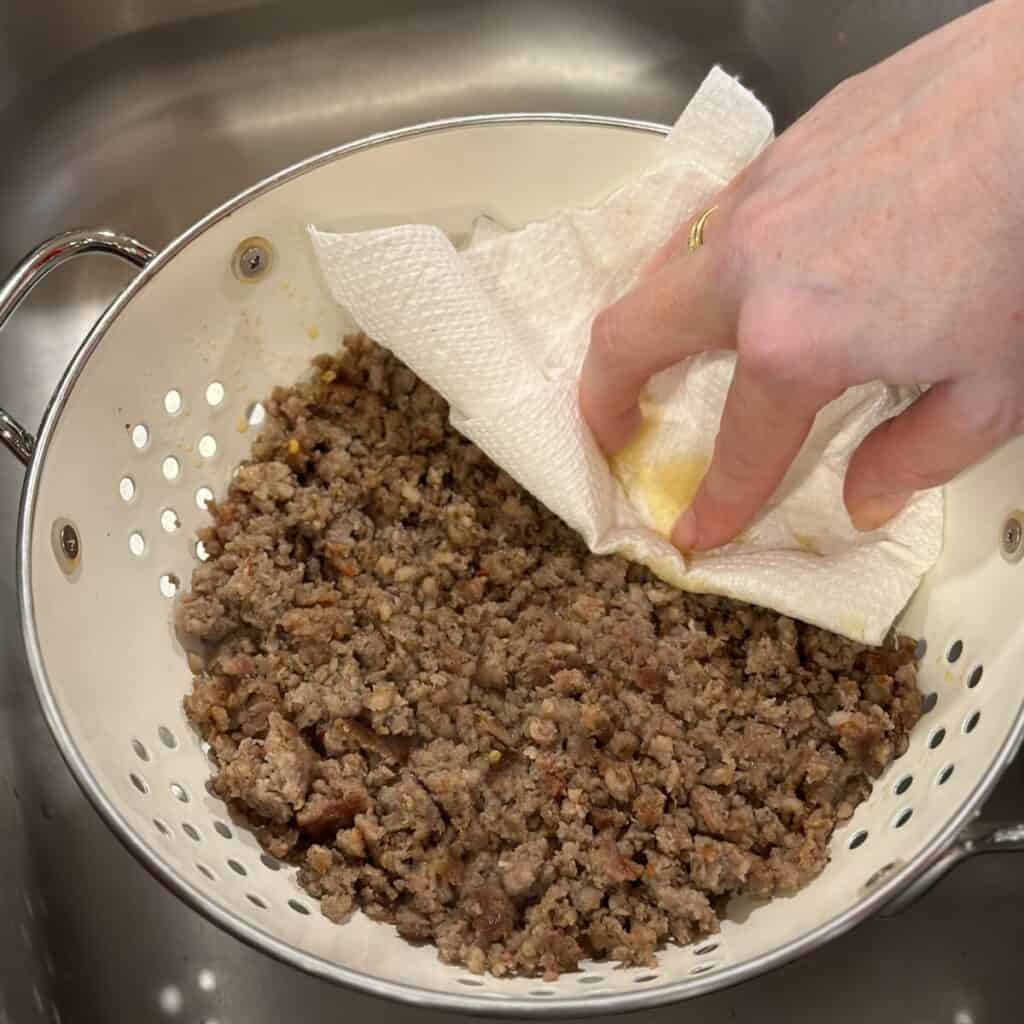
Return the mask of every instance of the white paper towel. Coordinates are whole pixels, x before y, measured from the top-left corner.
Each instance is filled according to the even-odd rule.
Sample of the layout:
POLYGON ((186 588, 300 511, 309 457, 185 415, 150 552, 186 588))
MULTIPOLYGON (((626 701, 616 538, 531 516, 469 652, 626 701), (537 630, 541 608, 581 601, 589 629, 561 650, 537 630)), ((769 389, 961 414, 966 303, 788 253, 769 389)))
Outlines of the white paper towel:
POLYGON ((593 209, 568 211, 509 233, 483 224, 461 253, 437 227, 416 225, 350 234, 328 234, 310 227, 310 236, 330 290, 365 332, 397 355, 450 402, 452 424, 583 537, 595 553, 619 553, 647 565, 663 579, 689 590, 727 595, 767 607, 869 643, 879 643, 941 549, 943 506, 940 492, 922 494, 885 529, 863 536, 852 527, 842 501, 842 482, 849 456, 870 429, 905 406, 915 395, 876 385, 857 387, 822 411, 804 449, 765 512, 736 542, 710 553, 684 558, 663 536, 671 517, 659 489, 670 474, 674 492, 692 490, 711 452, 734 363, 733 353, 705 353, 654 378, 645 399, 646 433, 615 477, 578 411, 577 383, 594 315, 629 289, 646 260, 772 140, 772 118, 756 98, 724 72, 714 69, 667 137, 658 164, 593 209))

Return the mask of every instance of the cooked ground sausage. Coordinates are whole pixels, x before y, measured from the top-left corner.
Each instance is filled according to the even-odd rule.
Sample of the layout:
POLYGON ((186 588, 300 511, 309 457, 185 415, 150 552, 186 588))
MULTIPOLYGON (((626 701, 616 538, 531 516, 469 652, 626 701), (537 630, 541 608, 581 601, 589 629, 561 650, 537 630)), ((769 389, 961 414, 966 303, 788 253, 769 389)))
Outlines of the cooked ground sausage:
POLYGON ((593 556, 569 529, 448 425, 445 402, 389 354, 364 337, 354 337, 337 356, 318 356, 311 380, 273 392, 265 427, 201 536, 210 559, 197 568, 178 610, 179 629, 204 655, 184 707, 217 759, 211 789, 252 827, 266 849, 299 865, 301 882, 333 921, 359 909, 415 940, 432 940, 443 959, 479 972, 558 975, 590 956, 649 966, 663 942, 692 942, 714 932, 731 896, 793 893, 824 869, 830 834, 870 792, 871 782, 904 748, 922 709, 910 640, 874 650, 761 609, 674 590, 622 558, 593 556))

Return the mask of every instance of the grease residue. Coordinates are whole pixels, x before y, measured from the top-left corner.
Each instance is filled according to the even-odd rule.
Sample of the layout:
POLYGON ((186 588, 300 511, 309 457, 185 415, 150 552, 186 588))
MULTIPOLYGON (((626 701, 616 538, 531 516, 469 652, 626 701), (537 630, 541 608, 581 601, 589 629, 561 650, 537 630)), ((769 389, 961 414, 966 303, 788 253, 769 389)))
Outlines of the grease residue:
POLYGON ((816 539, 811 536, 800 533, 794 532, 793 537, 801 549, 815 555, 820 556, 825 554, 816 539))
POLYGON ((654 528, 664 536, 668 536, 676 520, 690 506, 710 463, 706 455, 694 453, 680 453, 667 456, 659 453, 657 430, 661 418, 657 410, 644 410, 644 423, 637 435, 611 462, 612 471, 622 485, 631 502, 648 518, 654 528))

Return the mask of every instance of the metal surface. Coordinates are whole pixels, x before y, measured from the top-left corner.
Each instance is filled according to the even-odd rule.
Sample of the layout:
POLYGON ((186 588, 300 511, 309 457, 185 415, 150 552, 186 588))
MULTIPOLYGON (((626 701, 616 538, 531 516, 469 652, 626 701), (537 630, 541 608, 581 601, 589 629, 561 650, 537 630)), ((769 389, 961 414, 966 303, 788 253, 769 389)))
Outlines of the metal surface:
POLYGON ((1001 548, 1003 556, 1010 562, 1019 561, 1024 554, 1024 520, 1021 513, 1014 513, 1009 516, 1003 526, 1001 541, 1001 548))
POLYGON ((240 243, 233 261, 233 271, 240 280, 254 282, 266 275, 273 265, 273 251, 269 242, 261 238, 249 238, 240 243))
POLYGON ((25 467, 30 463, 35 447, 35 439, 33 435, 0 407, 0 441, 25 467))
MULTIPOLYGON (((19 263, 0 286, 0 330, 28 294, 49 274, 77 256, 91 252, 100 252, 114 255, 137 267, 142 267, 156 255, 153 250, 134 239, 108 230, 80 229, 66 231, 40 244, 19 263)), ((31 433, 0 407, 0 441, 27 467, 35 448, 35 441, 31 433)))
MULTIPOLYGON (((1010 761, 1024 726, 1018 691, 1008 688, 1010 716, 1000 736, 976 762, 978 773, 957 801, 935 803, 935 818, 925 845, 911 856, 898 840, 866 883, 837 904, 811 896, 815 914, 806 919, 796 908, 808 905, 804 893, 793 899, 784 920, 800 924, 789 938, 728 962, 713 973, 667 970, 664 984, 637 987, 626 972, 622 973, 623 989, 595 995, 583 994, 570 983, 556 998, 540 1004, 528 993, 440 991, 434 978, 410 982, 410 968, 374 974, 354 968, 339 948, 325 956, 265 928, 262 921, 249 920, 219 902, 220 893, 204 892, 177 867, 171 867, 147 842, 126 816, 126 805, 99 782, 95 760, 83 752, 61 708, 61 691, 88 692, 86 674, 74 660, 75 672, 48 672, 47 663, 56 652, 49 650, 39 628, 40 614, 53 609, 56 595, 43 589, 41 602, 35 586, 34 556, 40 555, 28 524, 39 521, 36 508, 50 452, 62 430, 80 434, 60 418, 93 354, 124 342, 112 364, 123 366, 137 353, 144 365, 111 381, 109 387, 96 386, 101 371, 92 373, 89 407, 105 408, 144 370, 159 362, 158 354, 139 343, 135 331, 122 329, 122 319, 140 300, 155 299, 147 314, 149 321, 173 319, 175 333, 185 321, 180 299, 174 303, 160 302, 172 262, 188 282, 186 295, 197 308, 206 308, 204 288, 197 286, 211 277, 210 256, 221 251, 214 229, 222 223, 234 225, 248 215, 266 224, 268 200, 292 209, 285 195, 316 192, 316 170, 338 172, 346 160, 391 151, 404 171, 403 146, 427 139, 478 139, 477 143, 449 150, 450 160, 472 163, 471 154, 501 152, 491 132, 520 131, 519 139, 529 139, 533 130, 560 126, 562 131, 598 128, 606 138, 611 129, 643 135, 664 133, 664 129, 644 123, 582 115, 510 114, 452 119, 379 134, 321 154, 283 170, 216 208, 163 249, 110 305, 75 356, 54 395, 40 434, 25 490, 19 546, 20 607, 27 652, 45 714, 64 757, 93 805, 148 868, 197 910, 253 946, 312 973, 375 994, 426 1007, 443 1007, 484 1014, 544 1016, 589 1015, 599 1008, 608 1012, 654 1007, 742 981, 801 956, 841 934, 892 899, 929 863, 937 864, 1010 761), (213 248, 201 248, 208 235, 213 248)), ((116 694, 121 665, 111 665, 91 707, 116 694)), ((493 181, 491 172, 465 178, 460 197, 493 181)), ((161 351, 178 353, 164 371, 172 374, 181 372, 180 349, 166 343, 161 351)), ((950 648, 949 663, 957 661, 965 646, 958 638, 950 648)), ((248 250, 264 251, 249 238, 239 246, 243 260, 248 250)), ((98 592, 104 607, 115 599, 113 589, 98 592)), ((53 471, 60 480, 68 479, 72 468, 68 464, 53 471)), ((103 643, 105 624, 96 622, 92 635, 103 643)), ((960 551, 960 541, 972 539, 953 534, 949 547, 960 551)), ((485 201, 492 183, 473 199, 472 205, 485 201)), ((894 824, 897 829, 911 819, 910 810, 894 824)), ((978 714, 963 730, 969 734, 980 719, 978 714)), ((334 198, 331 190, 318 201, 328 205, 334 198)), ((113 724, 108 716, 100 726, 106 734, 113 724)), ((145 695, 137 694, 133 707, 145 705, 145 695)), ((925 750, 924 733, 919 733, 918 751, 925 750)), ((87 612, 83 608, 71 618, 79 622, 87 612)), ((909 751, 906 760, 915 771, 919 770, 909 751)), ((833 849, 833 859, 842 859, 842 848, 833 849)), ((438 184, 432 184, 427 191, 436 197, 438 184)), ((65 645, 64 629, 54 639, 65 645)), ((126 676, 134 693, 135 675, 126 676)), ((370 196, 380 180, 372 178, 370 196)), ((771 931, 762 927, 758 932, 763 938, 771 931)), ((139 782, 136 788, 146 793, 146 784, 139 782)), ((60 505, 75 499, 65 494, 60 505)), ((216 343, 208 338, 204 352, 216 343)), ((1016 620, 1011 621, 1011 635, 1015 635, 1016 620)), ((156 658, 153 648, 142 649, 156 658)), ((121 417, 115 416, 119 435, 121 417)), ((112 523, 108 513, 103 526, 112 523)))
POLYGON ((1017 823, 976 822, 964 830, 960 838, 941 854, 899 895, 886 906, 884 912, 886 916, 903 912, 924 896, 956 866, 973 856, 992 853, 1024 851, 1024 825, 1017 823))
MULTIPOLYGON (((830 85, 971 3, 933 3, 479 4, 271 5, 192 3, 175 6, 177 23, 160 3, 57 4, 48 18, 26 3, 0 6, 0 96, 17 100, 2 113, 0 265, 7 266, 40 237, 84 220, 108 220, 162 243, 229 194, 296 158, 372 131, 437 116, 501 109, 556 108, 669 120, 715 59, 745 77, 785 120, 800 112, 830 85)), ((0 738, 0 867, 8 880, 2 895, 3 996, 10 1020, 52 1019, 55 1002, 64 1020, 276 1021, 298 1015, 313 1022, 371 1013, 401 1022, 416 1012, 338 991, 259 956, 193 915, 140 870, 89 809, 64 770, 32 700, 14 612, 14 518, 22 473, 12 460, 0 460, 0 637, 3 641, 0 738)), ((1016 858, 976 858, 898 919, 876 920, 794 966, 686 1008, 647 1014, 648 1021, 693 1013, 706 1021, 823 1019, 838 1021, 981 1021, 1011 1019, 1018 1007, 1014 970, 1024 907, 1016 858)), ((44 283, 5 332, 0 358, 3 393, 24 421, 35 422, 83 331, 129 277, 123 270, 89 260, 44 283)), ((1011 818, 1024 804, 1024 773, 1017 762, 992 800, 990 814, 1011 818)))
POLYGON ((66 559, 73 562, 78 559, 80 552, 80 543, 78 535, 73 526, 69 523, 65 523, 59 528, 58 537, 61 552, 66 559))

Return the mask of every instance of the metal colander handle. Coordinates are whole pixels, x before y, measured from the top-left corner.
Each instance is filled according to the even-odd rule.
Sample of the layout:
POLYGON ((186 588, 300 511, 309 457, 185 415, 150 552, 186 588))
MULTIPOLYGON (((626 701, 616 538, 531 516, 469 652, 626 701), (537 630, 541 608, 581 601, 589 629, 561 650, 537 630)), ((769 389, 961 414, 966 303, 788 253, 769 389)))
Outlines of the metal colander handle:
POLYGON ((882 912, 883 916, 891 916, 906 910, 934 887, 950 870, 963 861, 979 854, 1001 852, 1024 852, 1024 823, 979 821, 968 826, 952 844, 929 865, 898 895, 886 905, 882 912))
MULTIPOLYGON (((76 229, 59 234, 42 243, 21 260, 0 288, 0 329, 34 287, 52 271, 79 255, 90 252, 104 252, 117 256, 139 268, 144 267, 155 255, 155 251, 131 236, 104 229, 76 229)), ((34 436, 0 406, 0 440, 26 467, 31 460, 35 446, 34 436)))

